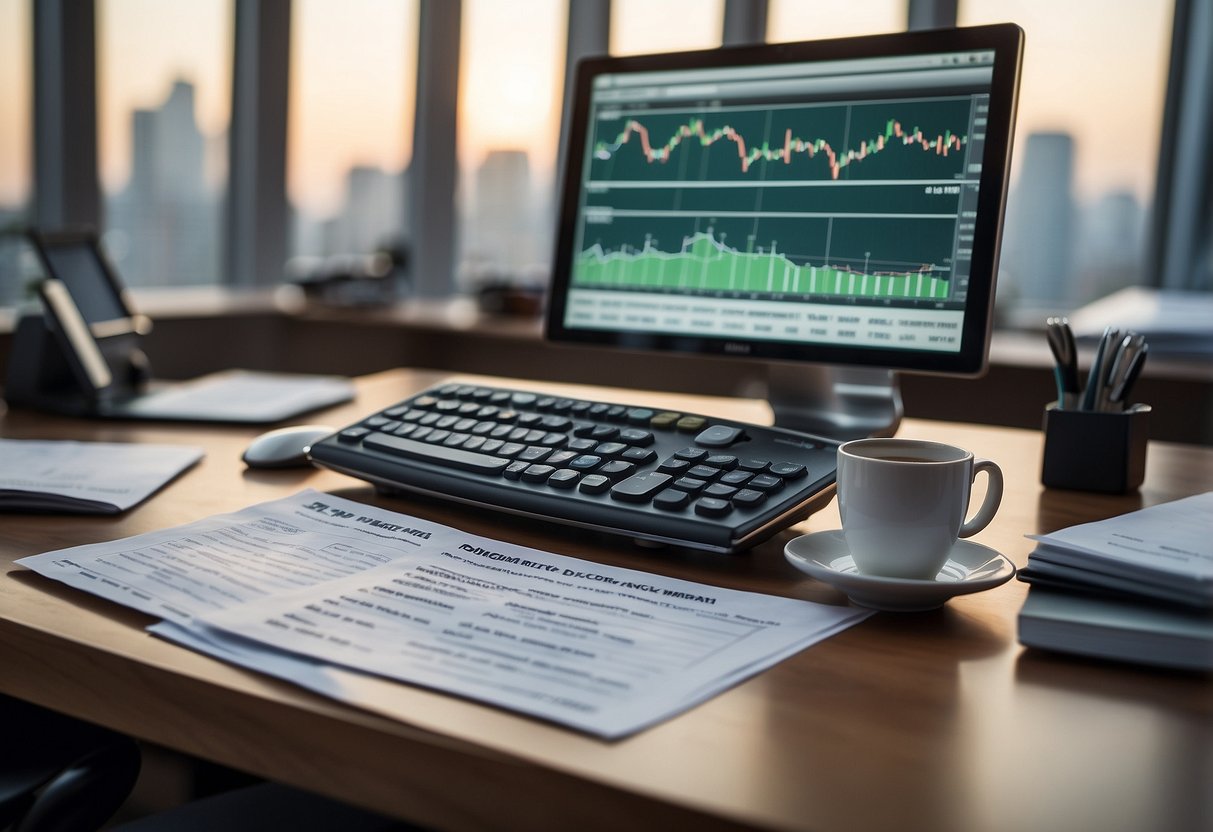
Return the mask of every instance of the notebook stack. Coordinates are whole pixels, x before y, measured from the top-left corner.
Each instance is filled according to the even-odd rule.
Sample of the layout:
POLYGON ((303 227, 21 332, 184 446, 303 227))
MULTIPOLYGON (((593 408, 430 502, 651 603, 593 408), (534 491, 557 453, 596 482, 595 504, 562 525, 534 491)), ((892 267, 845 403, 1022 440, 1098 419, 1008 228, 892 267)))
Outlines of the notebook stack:
POLYGON ((1039 542, 1018 578, 1032 585, 1019 617, 1019 639, 1023 645, 1102 658, 1189 670, 1213 671, 1213 491, 1098 522, 1068 528, 1047 535, 1031 536, 1039 542))

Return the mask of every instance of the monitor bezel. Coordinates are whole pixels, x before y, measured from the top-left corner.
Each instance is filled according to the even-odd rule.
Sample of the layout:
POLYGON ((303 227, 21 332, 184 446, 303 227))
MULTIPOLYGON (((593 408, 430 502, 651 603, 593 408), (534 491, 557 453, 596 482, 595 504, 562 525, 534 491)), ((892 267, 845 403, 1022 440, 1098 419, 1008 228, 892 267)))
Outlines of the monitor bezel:
POLYGON ((1024 39, 1022 29, 1013 23, 988 26, 934 30, 792 43, 768 44, 656 55, 588 58, 578 63, 566 145, 555 251, 545 321, 545 335, 549 342, 610 347, 630 351, 661 352, 780 361, 805 361, 828 365, 853 365, 919 372, 977 376, 986 370, 994 310, 994 300, 1024 39), (908 351, 888 348, 707 337, 567 327, 564 323, 578 221, 580 191, 594 80, 599 75, 690 69, 885 57, 991 49, 995 55, 989 94, 989 108, 968 287, 960 349, 955 352, 908 351))

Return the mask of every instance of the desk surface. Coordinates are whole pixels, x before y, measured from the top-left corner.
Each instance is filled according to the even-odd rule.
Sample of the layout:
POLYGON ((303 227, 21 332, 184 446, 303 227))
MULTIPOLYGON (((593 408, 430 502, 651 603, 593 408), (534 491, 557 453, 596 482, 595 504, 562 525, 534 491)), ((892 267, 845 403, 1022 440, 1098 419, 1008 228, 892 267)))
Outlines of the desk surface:
MULTIPOLYGON (((684 578, 828 603, 844 603, 841 596, 786 564, 781 547, 796 533, 838 527, 835 505, 741 557, 658 552, 439 503, 382 498, 360 482, 326 471, 246 472, 238 457, 255 431, 239 427, 82 422, 11 411, 0 422, 5 437, 174 442, 204 445, 207 459, 143 505, 117 518, 11 515, 0 517, 0 690, 188 753, 441 828, 706 828, 1006 830, 1043 829, 1213 829, 1213 679, 1024 651, 1017 643, 1015 618, 1027 588, 1015 581, 989 592, 954 599, 938 612, 906 615, 879 614, 676 718, 622 741, 609 743, 474 703, 401 685, 398 702, 408 724, 368 714, 157 640, 142 630, 152 619, 59 585, 11 564, 24 555, 169 527, 312 487, 530 546, 684 578)), ((1035 432, 908 420, 899 435, 951 441, 999 463, 1008 481, 1002 508, 990 527, 974 538, 1023 565, 1033 544, 1022 535, 1115 515, 1213 488, 1213 450, 1153 443, 1141 493, 1120 497, 1046 491, 1039 485, 1041 437, 1035 432)), ((446 376, 398 370, 360 380, 358 400, 315 418, 338 427, 446 376)), ((770 421, 765 404, 543 384, 589 398, 670 406, 753 421, 770 421)))

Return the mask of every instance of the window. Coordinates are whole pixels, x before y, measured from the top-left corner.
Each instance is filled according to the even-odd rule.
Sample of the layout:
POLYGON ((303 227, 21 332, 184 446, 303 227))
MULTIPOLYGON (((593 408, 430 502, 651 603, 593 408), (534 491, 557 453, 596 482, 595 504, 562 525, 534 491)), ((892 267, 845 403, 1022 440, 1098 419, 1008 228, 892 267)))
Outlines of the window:
POLYGON ((906 28, 907 9, 905 0, 853 0, 847 3, 806 3, 801 0, 771 0, 769 5, 767 39, 771 42, 787 42, 900 31, 906 28))
POLYGON ((226 134, 230 113, 233 0, 203 0, 182 4, 166 4, 153 0, 103 0, 97 3, 98 83, 98 156, 104 198, 105 248, 128 286, 175 286, 218 282, 221 258, 221 216, 227 169, 226 134))
POLYGON ((320 0, 295 0, 292 9, 288 118, 287 187, 293 215, 291 253, 308 259, 367 255, 405 245, 407 176, 411 154, 416 77, 417 3, 380 0, 351 0, 339 4, 320 0))
POLYGON ((28 210, 32 164, 30 148, 31 120, 31 99, 30 6, 27 0, 0 0, 0 307, 12 305, 20 300, 23 290, 23 246, 19 237, 4 233, 21 225, 28 210))
POLYGON ((1061 314, 1130 284, 1150 282, 1145 270, 1148 215, 1154 193, 1167 74, 1173 7, 1157 0, 1125 0, 1112 6, 1097 0, 1075 0, 1061 4, 1040 0, 962 0, 958 13, 961 26, 1012 20, 1026 29, 1026 46, 998 293, 1001 313, 1008 323, 1038 324, 1045 314, 1061 314))
POLYGON ((611 10, 610 53, 616 55, 623 55, 712 48, 722 45, 723 0, 613 0, 611 10))
POLYGON ((471 0, 463 5, 458 124, 460 191, 457 202, 461 228, 458 238, 458 278, 461 288, 474 289, 485 284, 531 282, 546 275, 554 239, 555 187, 567 21, 566 3, 561 0, 471 0))

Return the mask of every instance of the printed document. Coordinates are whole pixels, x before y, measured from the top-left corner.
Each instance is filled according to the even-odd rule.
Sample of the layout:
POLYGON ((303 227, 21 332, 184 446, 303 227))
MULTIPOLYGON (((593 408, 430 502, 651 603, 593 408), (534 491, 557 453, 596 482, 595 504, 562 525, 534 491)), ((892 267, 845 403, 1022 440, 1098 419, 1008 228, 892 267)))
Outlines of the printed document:
POLYGON ((202 448, 172 445, 0 439, 0 510, 28 511, 33 510, 115 515, 141 502, 203 457, 202 448))
POLYGON ((1183 585, 1213 590, 1213 492, 1207 492, 1104 520, 1075 526, 1044 535, 1028 535, 1043 545, 1045 552, 1054 557, 1068 556, 1075 566, 1100 566, 1130 575, 1174 580, 1183 585))
POLYGON ((866 611, 744 592, 612 567, 498 541, 310 490, 293 497, 170 530, 26 558, 18 562, 45 575, 166 619, 156 632, 213 655, 281 677, 357 705, 359 685, 341 685, 335 674, 344 668, 464 696, 606 737, 624 736, 680 712, 868 616, 866 611))

